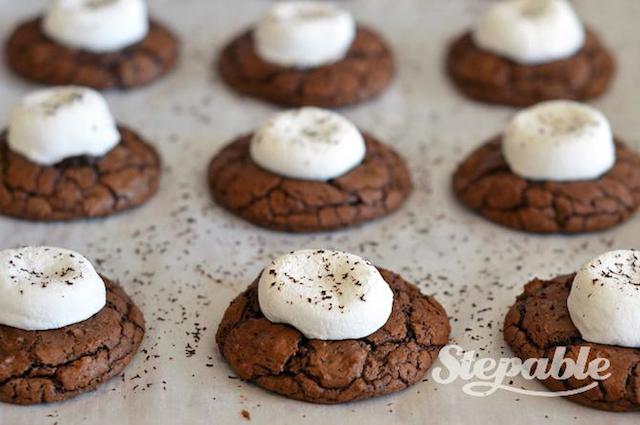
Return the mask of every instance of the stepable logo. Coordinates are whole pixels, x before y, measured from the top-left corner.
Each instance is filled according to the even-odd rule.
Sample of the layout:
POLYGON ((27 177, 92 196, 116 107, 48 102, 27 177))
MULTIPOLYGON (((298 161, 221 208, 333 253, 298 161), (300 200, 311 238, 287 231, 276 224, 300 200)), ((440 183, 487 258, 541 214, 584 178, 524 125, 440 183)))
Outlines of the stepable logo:
POLYGON ((476 351, 466 351, 458 345, 447 345, 440 351, 439 356, 442 366, 435 367, 432 372, 433 379, 440 384, 450 384, 457 380, 462 380, 467 382, 463 387, 463 391, 470 396, 481 397, 487 397, 500 390, 504 390, 516 393, 544 397, 562 397, 580 394, 598 386, 599 382, 608 379, 612 374, 604 374, 610 367, 609 359, 602 358, 595 358, 589 361, 590 347, 581 347, 576 360, 565 356, 567 349, 563 347, 557 347, 552 358, 532 358, 523 362, 520 358, 476 358, 476 351), (537 391, 520 388, 505 384, 506 380, 520 376, 527 380, 543 380, 551 378, 560 381, 572 378, 579 380, 586 380, 590 378, 589 383, 581 387, 565 391, 537 391))

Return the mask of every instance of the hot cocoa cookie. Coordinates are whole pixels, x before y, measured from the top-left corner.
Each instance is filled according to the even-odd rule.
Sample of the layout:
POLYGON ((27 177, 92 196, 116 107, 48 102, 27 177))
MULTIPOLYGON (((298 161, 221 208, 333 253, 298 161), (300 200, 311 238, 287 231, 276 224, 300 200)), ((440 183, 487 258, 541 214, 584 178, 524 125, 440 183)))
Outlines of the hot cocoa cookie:
POLYGON ((464 95, 479 101, 517 106, 529 106, 545 100, 560 99, 587 100, 603 94, 608 88, 615 71, 615 64, 612 56, 593 31, 588 31, 583 47, 570 57, 536 65, 522 64, 483 49, 474 44, 470 33, 466 33, 452 42, 447 55, 447 71, 450 78, 464 95))
POLYGON ((158 187, 161 165, 159 156, 155 149, 134 132, 125 127, 118 127, 121 138, 120 142, 105 155, 100 157, 82 156, 69 158, 52 165, 37 164, 8 148, 6 131, 0 135, 0 213, 22 219, 53 221, 106 216, 141 205, 154 195, 158 187))
POLYGON ((393 292, 393 306, 386 324, 371 335, 358 339, 331 340, 309 339, 291 325, 273 323, 263 316, 258 299, 258 280, 232 302, 225 313, 215 338, 222 354, 239 377, 290 398, 316 403, 332 404, 364 399, 400 391, 420 381, 436 358, 441 347, 447 343, 450 331, 450 325, 445 311, 435 299, 421 294, 418 288, 390 271, 378 269, 393 292))
POLYGON ((366 153, 361 163, 343 175, 324 181, 305 180, 286 177, 256 165, 250 154, 251 135, 244 136, 230 143, 213 158, 208 168, 208 181, 213 199, 219 204, 238 216, 259 226, 281 231, 298 232, 326 231, 350 226, 378 218, 397 210, 407 198, 412 186, 409 172, 402 158, 394 151, 365 132, 366 153))
POLYGON ((95 390, 100 385, 120 373, 131 361, 138 349, 145 333, 145 323, 142 313, 120 286, 105 278, 104 279, 107 290, 107 305, 95 315, 88 320, 59 329, 40 331, 28 331, 0 325, 0 401, 17 404, 32 404, 54 402, 68 399, 83 393, 95 390))
POLYGON ((27 95, 13 108, 7 131, 0 133, 0 213, 20 218, 49 221, 104 216, 135 207, 149 199, 157 190, 160 171, 160 159, 155 149, 134 132, 117 124, 104 98, 93 89, 74 86, 62 86, 35 91, 27 95))
MULTIPOLYGON (((567 305, 575 273, 548 280, 536 279, 526 285, 524 290, 507 314, 504 325, 504 336, 507 343, 522 360, 533 358, 552 358, 557 347, 567 347, 566 357, 576 361, 581 347, 590 347, 590 359, 599 358, 609 359, 611 366, 606 372, 612 375, 604 381, 598 381, 598 386, 583 393, 569 397, 570 400, 593 408, 611 411, 640 411, 640 349, 586 342, 572 320, 567 305)), ((593 382, 592 378, 560 380, 550 378, 541 382, 552 391, 563 391, 581 388, 593 382)))
POLYGON ((582 23, 568 0, 503 0, 488 4, 484 12, 478 17, 471 30, 454 41, 448 51, 447 70, 450 77, 462 93, 476 100, 518 106, 529 106, 543 101, 557 99, 586 100, 605 92, 614 73, 614 62, 611 55, 600 42, 597 36, 582 23))
POLYGON ((144 316, 120 286, 98 274, 89 260, 78 253, 67 249, 48 246, 34 246, 0 251, 0 370, 0 401, 18 404, 31 404, 61 401, 92 390, 123 370, 137 351, 145 332, 144 316))
POLYGON ((637 209, 640 202, 640 156, 615 139, 608 119, 599 111, 587 105, 572 101, 556 100, 541 103, 518 112, 510 121, 502 134, 481 146, 460 164, 453 177, 453 190, 460 201, 490 220, 518 230, 541 233, 580 233, 607 229, 624 221, 637 209))
POLYGON ((603 230, 614 226, 628 219, 640 205, 640 156, 619 141, 615 145, 615 163, 609 171, 596 179, 579 181, 540 181, 523 178, 512 171, 506 161, 501 147, 502 137, 498 136, 473 151, 458 167, 453 177, 453 190, 458 199, 468 207, 494 222, 515 229, 538 233, 579 233, 603 230))
POLYGON ((6 44, 5 57, 8 65, 15 73, 28 80, 49 85, 79 85, 91 87, 101 90, 110 89, 129 89, 147 84, 158 79, 167 73, 175 66, 178 57, 179 43, 176 37, 168 28, 156 21, 150 21, 148 32, 142 40, 116 51, 96 52, 63 44, 46 35, 42 29, 42 18, 36 18, 21 24, 13 31, 6 44))
POLYGON ((352 15, 337 4, 317 1, 293 1, 272 4, 266 13, 254 26, 233 40, 222 50, 218 62, 218 70, 224 81, 232 88, 238 92, 279 104, 293 106, 339 107, 360 102, 373 97, 389 85, 394 73, 394 64, 390 50, 382 38, 371 29, 358 25, 352 15))

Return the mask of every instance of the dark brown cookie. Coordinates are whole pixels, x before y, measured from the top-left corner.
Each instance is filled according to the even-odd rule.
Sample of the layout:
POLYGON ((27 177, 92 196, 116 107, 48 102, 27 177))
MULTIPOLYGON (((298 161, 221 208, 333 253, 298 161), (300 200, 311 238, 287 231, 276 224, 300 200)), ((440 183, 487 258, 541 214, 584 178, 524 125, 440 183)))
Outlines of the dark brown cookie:
POLYGON ((215 338, 222 354, 240 378, 293 399, 326 404, 340 403, 380 396, 405 389, 422 379, 436 357, 441 347, 447 343, 450 332, 450 326, 446 312, 433 297, 422 295, 419 289, 394 273, 380 269, 381 274, 394 292, 394 301, 391 316, 383 327, 368 337, 356 340, 328 341, 307 339, 296 329, 288 325, 270 323, 261 313, 257 295, 257 280, 228 306, 215 338))
POLYGON ((49 85, 77 85, 86 86, 101 90, 114 88, 127 89, 144 85, 158 79, 172 69, 177 62, 179 46, 177 38, 165 27, 156 21, 151 21, 148 34, 143 40, 118 52, 108 53, 96 53, 64 46, 46 36, 41 29, 41 17, 21 24, 14 30, 6 44, 6 60, 9 67, 17 74, 28 80, 49 85))
POLYGON ((303 69, 284 67, 264 61, 256 53, 251 30, 245 32, 228 44, 221 53, 218 62, 218 70, 224 81, 232 88, 240 93, 259 98, 278 104, 297 107, 306 105, 330 108, 344 106, 364 101, 377 95, 389 85, 394 75, 394 64, 391 52, 382 38, 370 29, 359 26, 356 37, 345 58, 335 63, 315 68, 303 69))
MULTIPOLYGON (((567 300, 575 273, 546 281, 537 279, 527 284, 524 293, 518 297, 514 306, 509 311, 504 322, 504 336, 507 343, 522 360, 533 358, 552 358, 557 347, 567 347, 566 357, 576 361, 581 347, 590 347, 590 360, 596 358, 606 358, 612 363, 606 373, 611 373, 610 378, 599 382, 598 386, 581 394, 568 397, 572 401, 601 410, 618 411, 631 411, 640 410, 640 350, 636 349, 590 343, 584 341, 570 318, 567 306, 567 300)), ((571 379, 561 380, 550 378, 542 383, 553 391, 564 391, 580 388, 593 382, 590 377, 584 380, 571 379)))
POLYGON ((300 232, 326 231, 346 227, 378 218, 397 210, 408 196, 411 190, 411 178, 405 163, 395 151, 365 133, 366 155, 362 163, 344 175, 326 182, 293 179, 280 176, 261 168, 251 159, 249 150, 251 135, 242 137, 229 144, 214 157, 209 166, 208 179, 212 197, 217 203, 246 220, 260 226, 281 231, 300 232))
POLYGON ((92 317, 82 322, 56 330, 38 331, 27 331, 0 325, 0 401, 17 404, 34 404, 61 401, 95 389, 101 384, 120 373, 131 361, 138 349, 145 333, 145 323, 142 313, 120 286, 103 277, 107 290, 107 305, 92 317))
POLYGON ((537 233, 581 233, 603 230, 614 226, 628 219, 640 205, 640 156, 620 142, 616 142, 616 163, 607 173, 596 180, 568 182, 548 182, 527 180, 513 173, 504 159, 501 148, 501 137, 497 137, 472 152, 458 167, 453 177, 453 190, 460 201, 468 207, 494 222, 514 229, 537 233))
POLYGON ((26 219, 48 221, 66 220, 104 216, 135 207, 147 201, 157 190, 160 172, 160 159, 155 149, 132 131, 120 126, 121 142, 103 157, 73 157, 51 166, 39 165, 10 150, 8 146, 6 132, 0 135, 0 214, 26 219))
POLYGON ((599 96, 606 91, 615 72, 615 63, 610 53, 601 43, 595 33, 588 30, 583 48, 571 57, 539 65, 523 65, 475 46, 470 33, 465 34, 453 42, 449 49, 447 61, 447 70, 450 77, 462 93, 473 99, 486 102, 518 106, 529 106, 546 100, 559 99, 585 100, 599 96))

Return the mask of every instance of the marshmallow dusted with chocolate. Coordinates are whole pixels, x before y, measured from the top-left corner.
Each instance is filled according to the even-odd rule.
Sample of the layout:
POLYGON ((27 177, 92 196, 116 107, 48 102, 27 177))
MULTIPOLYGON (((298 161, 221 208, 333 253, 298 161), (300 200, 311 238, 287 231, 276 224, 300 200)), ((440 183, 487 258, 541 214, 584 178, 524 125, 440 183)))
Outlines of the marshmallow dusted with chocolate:
POLYGON ((581 334, 583 339, 590 342, 636 348, 640 347, 640 250, 618 250, 605 253, 590 261, 579 270, 574 278, 567 304, 572 321, 581 334))
POLYGON ((46 35, 62 44, 73 47, 97 53, 102 53, 121 50, 142 40, 147 34, 149 30, 149 21, 146 3, 142 0, 52 0, 42 22, 42 28, 46 35))
POLYGON ((615 146, 610 125, 607 119, 602 113, 587 105, 571 101, 558 100, 540 103, 516 114, 507 127, 503 137, 502 148, 504 156, 512 171, 525 178, 533 180, 564 181, 596 179, 609 170, 615 163, 615 146))
POLYGON ((257 25, 254 34, 254 38, 257 54, 265 60, 282 66, 303 68, 310 67, 316 67, 338 61, 345 57, 355 37, 356 31, 356 25, 351 15, 335 4, 327 2, 311 1, 281 1, 273 4, 268 12, 257 25))
POLYGON ((21 154, 32 161, 44 165, 51 165, 71 157, 84 155, 103 156, 120 142, 120 135, 115 121, 104 98, 96 91, 88 88, 72 86, 63 86, 40 90, 25 96, 12 111, 8 132, 8 143, 11 150, 21 154))
POLYGON ((375 332, 386 323, 391 313, 393 304, 393 293, 377 269, 369 262, 355 255, 343 252, 330 250, 313 250, 307 249, 289 253, 276 259, 264 269, 259 280, 258 295, 260 309, 267 319, 276 323, 286 323, 296 328, 308 338, 330 340, 356 339, 365 337, 375 332))
POLYGON ((472 34, 475 44, 482 48, 520 63, 532 65, 543 63, 570 57, 583 47, 585 39, 585 29, 568 1, 564 0, 503 0, 491 4, 486 12, 482 16, 477 23, 472 34))
POLYGON ((308 180, 319 180, 324 181, 341 176, 362 162, 366 152, 366 148, 363 136, 353 124, 340 115, 331 111, 312 107, 305 107, 300 109, 290 110, 277 114, 256 131, 250 144, 250 155, 254 162, 266 169, 282 176, 308 180))
POLYGON ((39 246, 15 249, 0 250, 0 324, 29 331, 59 329, 86 320, 101 310, 106 304, 106 291, 104 282, 87 259, 73 251, 56 247, 39 246))

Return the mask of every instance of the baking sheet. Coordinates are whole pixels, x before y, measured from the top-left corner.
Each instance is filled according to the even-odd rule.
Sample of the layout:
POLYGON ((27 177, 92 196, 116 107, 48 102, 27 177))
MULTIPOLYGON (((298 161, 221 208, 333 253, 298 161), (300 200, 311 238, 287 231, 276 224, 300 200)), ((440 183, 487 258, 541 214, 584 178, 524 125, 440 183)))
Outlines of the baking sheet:
MULTIPOLYGON (((353 0, 344 3, 360 20, 375 26, 385 35, 397 54, 399 74, 393 86, 378 100, 342 111, 348 118, 396 147, 409 162, 416 188, 404 209, 386 219, 350 230, 320 235, 288 235, 262 230, 245 223, 212 204, 205 185, 205 169, 210 156, 235 135, 249 131, 278 109, 228 92, 211 69, 215 54, 229 37, 257 19, 269 2, 262 0, 150 0, 153 14, 171 24, 183 41, 183 57, 175 73, 153 86, 129 93, 106 94, 117 119, 139 130, 157 145, 166 163, 159 194, 143 208, 104 220, 57 224, 39 224, 0 218, 1 247, 46 243, 76 249, 95 261, 99 271, 119 280, 147 316, 148 330, 141 352, 123 374, 92 393, 64 403, 26 407, 0 405, 0 424, 128 424, 295 423, 318 424, 335 423, 506 424, 571 423, 598 424, 611 419, 620 424, 637 423, 637 414, 613 415, 578 406, 561 399, 545 399, 500 392, 484 399, 464 395, 461 381, 446 386, 435 383, 428 374, 424 382, 396 395, 338 406, 319 406, 287 400, 234 378, 215 347, 214 334, 226 306, 252 280, 271 257, 301 247, 328 247, 351 251, 398 272, 438 298, 452 317, 453 341, 484 356, 512 355, 504 346, 500 329, 506 310, 528 279, 573 271, 584 261, 610 248, 638 247, 640 216, 611 231, 585 237, 530 236, 497 227, 462 209, 448 190, 451 171, 466 152, 501 129, 513 111, 508 108, 485 106, 462 99, 449 84, 441 71, 445 42, 466 28, 488 0, 353 0)), ((608 115, 617 134, 640 149, 640 121, 638 117, 640 58, 638 51, 640 4, 637 0, 576 0, 577 9, 616 52, 620 70, 610 93, 593 103, 608 115)), ((0 0, 0 34, 4 40, 15 23, 40 11, 44 1, 0 0)), ((12 76, 5 67, 0 67, 0 121, 5 124, 10 106, 34 86, 12 76)), ((539 383, 516 380, 515 385, 541 390, 539 383)))

